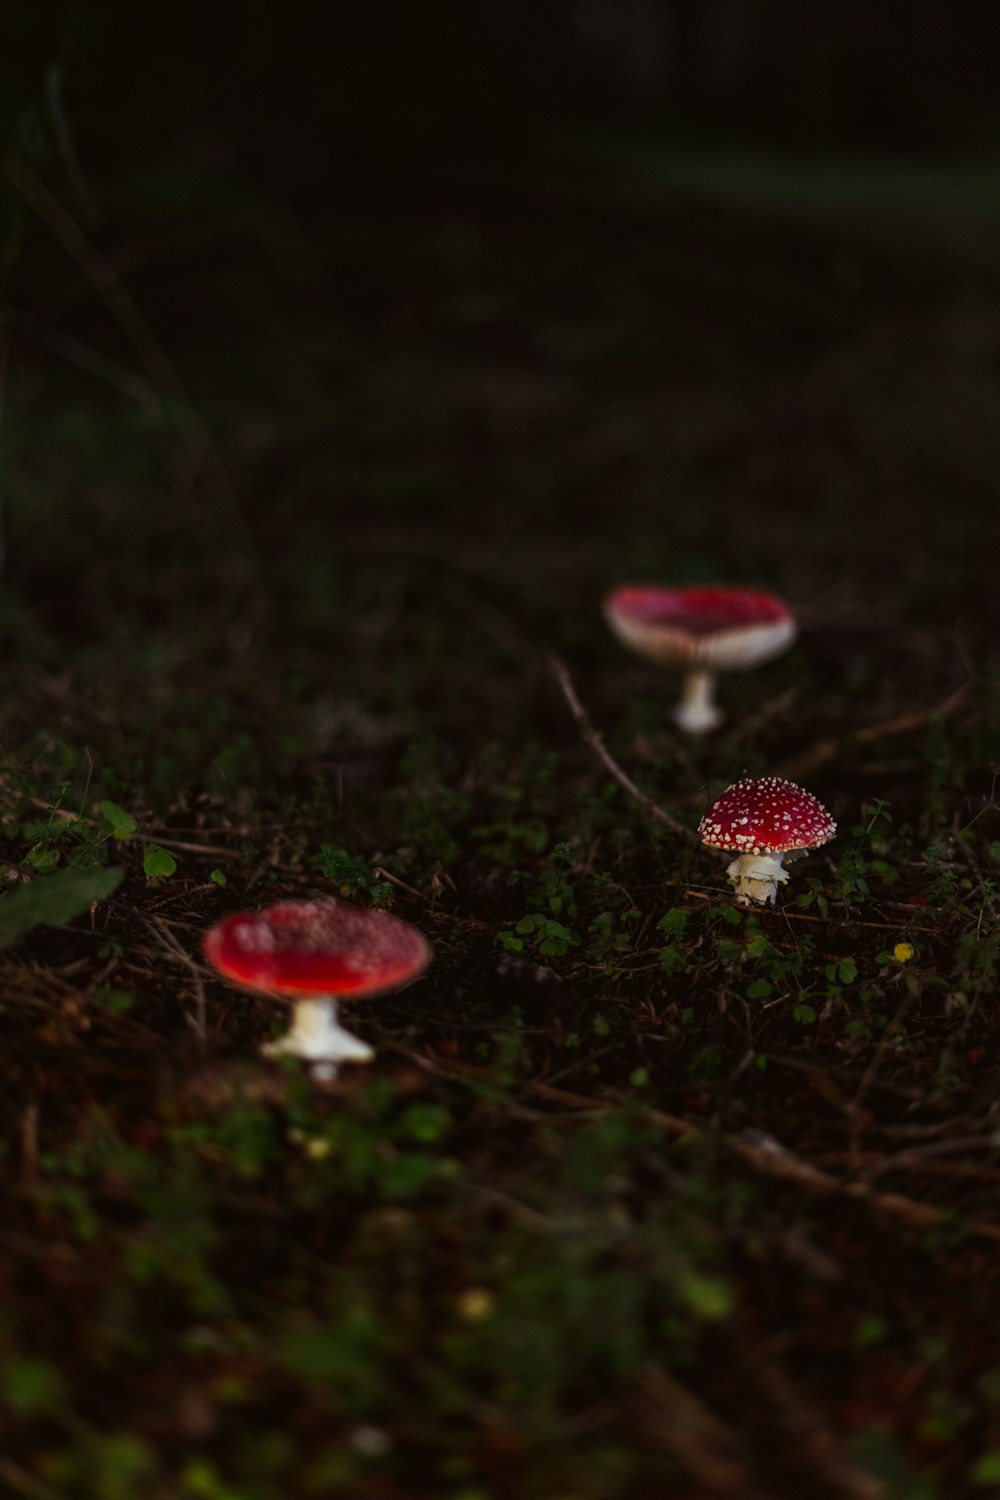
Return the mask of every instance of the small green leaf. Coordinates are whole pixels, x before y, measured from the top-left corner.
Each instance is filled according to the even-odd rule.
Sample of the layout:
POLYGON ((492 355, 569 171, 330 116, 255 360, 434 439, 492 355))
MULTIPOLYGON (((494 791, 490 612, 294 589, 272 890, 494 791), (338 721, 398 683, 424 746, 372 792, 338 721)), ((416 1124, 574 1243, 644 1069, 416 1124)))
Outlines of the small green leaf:
POLYGON ((719 1320, 727 1317, 733 1309, 733 1295, 728 1285, 718 1278, 698 1272, 686 1272, 679 1278, 678 1290, 686 1306, 693 1314, 706 1320, 719 1320))
POLYGON ((1000 1485, 1000 1451, 994 1450, 988 1450, 979 1457, 973 1467, 971 1474, 972 1481, 978 1485, 1000 1485))
POLYGON ((868 1346, 882 1343, 887 1337, 890 1331, 890 1326, 887 1320, 880 1314, 871 1314, 861 1319, 854 1329, 854 1341, 861 1346, 868 1346))
POLYGON ((123 878, 124 872, 120 867, 105 868, 73 868, 42 877, 0 898, 0 949, 11 946, 36 925, 65 925, 84 913, 93 903, 105 899, 115 890, 123 878))
POLYGON ((57 1412, 63 1402, 64 1392, 58 1371, 52 1365, 39 1359, 27 1358, 8 1363, 0 1382, 0 1398, 12 1411, 21 1416, 35 1416, 57 1412))
POLYGON ((135 1005, 135 1000, 133 995, 126 991, 110 987, 100 987, 93 992, 92 999, 93 1003, 104 1009, 119 1013, 125 1013, 133 1009, 135 1005))
POLYGON ((752 1000, 768 998, 772 992, 772 986, 767 980, 759 979, 752 982, 747 986, 746 993, 747 998, 752 1000))
POLYGON ((176 871, 177 862, 174 856, 166 850, 155 844, 150 844, 147 848, 143 861, 144 872, 149 878, 169 877, 176 871))
POLYGON ((220 887, 225 887, 227 883, 227 878, 224 872, 219 869, 215 869, 210 873, 209 878, 210 881, 220 887))
POLYGON ((453 1126, 453 1119, 449 1110, 442 1106, 431 1104, 417 1104, 409 1107, 399 1120, 396 1127, 401 1135, 424 1144, 434 1144, 453 1126))
POLYGON ((127 841, 133 837, 137 828, 136 819, 117 804, 108 800, 100 802, 101 815, 106 824, 111 838, 122 841, 127 841))
POLYGON ((59 850, 46 843, 38 845, 31 850, 27 856, 26 861, 33 869, 43 873, 52 871, 58 866, 60 857, 59 850))
POLYGON ((683 937, 687 921, 687 912, 683 909, 671 907, 657 923, 658 929, 663 933, 668 942, 674 942, 683 937))
POLYGON ((720 938, 715 941, 716 956, 725 963, 742 957, 744 950, 744 945, 728 939, 720 938))
POLYGON ((807 1004, 798 1004, 793 1011, 793 1017, 799 1023, 805 1025, 810 1025, 814 1023, 816 1019, 816 1013, 814 1009, 807 1004))
POLYGON ((838 966, 838 971, 840 982, 844 984, 848 984, 852 983, 856 980, 858 972, 856 961, 852 958, 848 957, 841 960, 838 966))

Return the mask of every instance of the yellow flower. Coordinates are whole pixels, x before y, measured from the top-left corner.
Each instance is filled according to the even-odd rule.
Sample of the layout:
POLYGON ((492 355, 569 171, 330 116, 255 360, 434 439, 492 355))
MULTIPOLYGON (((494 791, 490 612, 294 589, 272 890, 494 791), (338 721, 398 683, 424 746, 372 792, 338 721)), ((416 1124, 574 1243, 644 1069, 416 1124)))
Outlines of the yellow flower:
POLYGON ((494 1303, 494 1297, 490 1291, 481 1287, 470 1287, 463 1291, 457 1299, 457 1308, 460 1316, 465 1320, 471 1322, 479 1322, 489 1316, 492 1311, 494 1303))
POLYGON ((898 962, 904 963, 910 960, 914 954, 914 949, 911 944, 904 942, 900 942, 895 945, 893 951, 893 956, 898 962))

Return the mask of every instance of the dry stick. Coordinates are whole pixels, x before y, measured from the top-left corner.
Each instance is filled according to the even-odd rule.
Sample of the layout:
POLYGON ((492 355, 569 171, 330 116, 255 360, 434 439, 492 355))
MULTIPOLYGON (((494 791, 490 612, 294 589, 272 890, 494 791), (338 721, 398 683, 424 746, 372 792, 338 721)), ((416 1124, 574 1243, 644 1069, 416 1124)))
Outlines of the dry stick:
POLYGON ((148 405, 156 400, 157 392, 150 380, 80 341, 53 328, 42 321, 19 309, 7 305, 0 313, 0 319, 6 328, 31 340, 67 362, 108 383, 126 397, 148 405))
POLYGON ((207 1043, 207 1015, 206 1000, 202 973, 197 963, 186 951, 174 936, 165 922, 156 916, 148 917, 142 912, 134 912, 146 926, 152 929, 160 944, 180 962, 192 972, 194 982, 196 1002, 196 1010, 193 1024, 201 1051, 205 1050, 207 1043))
POLYGON ((239 857, 238 851, 226 847, 183 841, 163 835, 154 830, 151 834, 146 835, 140 834, 136 836, 139 843, 155 843, 164 847, 206 856, 223 859, 234 859, 239 857))
MULTIPOLYGON (((865 1180, 870 1182, 890 1171, 923 1169, 931 1165, 931 1159, 965 1152, 976 1151, 996 1152, 1000 1146, 1000 1135, 995 1131, 987 1136, 967 1136, 931 1142, 921 1146, 911 1147, 887 1157, 881 1156, 865 1169, 865 1180)), ((996 1180, 1000 1174, 992 1174, 986 1180, 996 1180)))
POLYGON ((38 1098, 34 1096, 24 1106, 21 1117, 21 1158, 22 1176, 25 1182, 30 1183, 34 1181, 37 1175, 39 1156, 39 1131, 40 1109, 38 1098))
POLYGON ((772 1361, 754 1363, 754 1374, 758 1390, 768 1402, 787 1440, 797 1444, 805 1459, 830 1492, 844 1500, 889 1500, 889 1493, 882 1480, 858 1468, 846 1455, 841 1444, 827 1426, 820 1414, 803 1400, 789 1379, 785 1370, 772 1361))
MULTIPOLYGON (((770 1135, 759 1133, 756 1139, 728 1133, 714 1137, 692 1122, 656 1109, 644 1109, 642 1117, 679 1138, 717 1139, 760 1173, 795 1185, 812 1195, 845 1197, 863 1202, 914 1229, 927 1229, 943 1223, 947 1213, 898 1193, 877 1191, 865 1180, 842 1180, 798 1157, 770 1135)), ((416 1053, 398 1046, 393 1049, 431 1072, 476 1078, 497 1083, 501 1082, 492 1069, 449 1059, 434 1053, 416 1053)), ((616 1105, 538 1082, 526 1085, 525 1092, 540 1099, 574 1109, 580 1113, 607 1114, 616 1105)), ((972 1235, 1000 1243, 1000 1226, 976 1220, 965 1220, 965 1227, 972 1235)))
POLYGON ((711 1496, 739 1496, 743 1500, 754 1500, 759 1492, 748 1484, 745 1450, 740 1436, 677 1379, 658 1366, 647 1366, 634 1378, 634 1418, 647 1440, 671 1455, 711 1496))
POLYGON ((376 865, 373 869, 373 875, 383 878, 399 888, 406 891, 424 904, 428 903, 429 899, 426 895, 418 891, 412 886, 390 872, 381 865, 376 865))
MULTIPOLYGON (((808 913, 792 911, 786 907, 782 907, 779 912, 783 921, 796 921, 829 926, 832 919, 808 913)), ((863 921, 849 917, 842 925, 852 928, 866 928, 885 931, 898 932, 901 924, 880 922, 863 921)), ((689 898, 705 902, 711 902, 718 899, 718 894, 688 888, 684 893, 689 898)), ((920 933, 935 936, 939 936, 939 928, 917 927, 907 924, 906 930, 910 933, 920 933)), ((920 910, 907 905, 905 909, 912 912, 920 910)), ((767 914, 766 907, 759 912, 762 916, 767 914)), ((903 902, 894 904, 904 906, 903 902)))
POLYGON ((112 265, 96 247, 54 194, 45 185, 16 150, 9 158, 8 175, 27 202, 76 262, 87 278, 102 296, 109 310, 138 357, 154 385, 178 390, 180 381, 173 364, 112 265))
POLYGON ((935 716, 948 717, 960 707, 971 690, 973 684, 971 679, 962 684, 938 704, 924 709, 914 710, 863 728, 847 736, 843 740, 829 739, 819 742, 808 751, 781 766, 781 774, 792 777, 803 775, 833 760, 847 745, 872 743, 890 736, 920 728, 935 716))
POLYGON ((0 1481, 9 1486, 10 1493, 25 1497, 25 1500, 59 1500, 57 1492, 28 1471, 7 1458, 0 1457, 0 1481))
POLYGON ((872 1056, 859 1082, 853 1098, 848 1102, 847 1115, 850 1126, 850 1148, 854 1153, 860 1149, 862 1106, 884 1060, 890 1045, 898 1034, 905 1016, 918 999, 919 991, 907 989, 890 1023, 885 1027, 872 1056))
MULTIPOLYGON (((932 1228, 942 1223, 947 1216, 942 1210, 897 1193, 875 1191, 867 1181, 841 1180, 797 1157, 768 1135, 755 1142, 726 1134, 722 1140, 761 1172, 798 1185, 808 1192, 823 1196, 840 1196, 867 1203, 873 1208, 899 1220, 910 1229, 932 1228)), ((971 1234, 1000 1244, 1000 1226, 976 1220, 965 1220, 964 1225, 971 1234)))
POLYGON ((611 775, 633 799, 637 801, 650 816, 662 823, 678 836, 695 845, 700 844, 697 834, 667 813, 638 787, 612 757, 580 701, 567 668, 560 658, 553 653, 546 653, 546 661, 550 671, 557 681, 582 737, 611 775))

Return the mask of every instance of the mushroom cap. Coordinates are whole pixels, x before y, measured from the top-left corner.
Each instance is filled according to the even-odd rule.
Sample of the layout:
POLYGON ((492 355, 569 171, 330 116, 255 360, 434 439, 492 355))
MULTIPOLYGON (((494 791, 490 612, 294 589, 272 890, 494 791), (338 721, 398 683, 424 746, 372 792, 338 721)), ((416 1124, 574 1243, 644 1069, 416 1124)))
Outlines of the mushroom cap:
POLYGON ((772 658, 791 645, 797 632, 796 620, 787 606, 775 596, 762 591, 722 585, 700 585, 678 588, 630 584, 615 589, 604 601, 604 614, 612 631, 624 645, 658 664, 717 670, 747 669, 772 658))
POLYGON ((744 779, 730 786, 704 814, 698 830, 703 842, 710 847, 743 854, 762 855, 820 846, 830 840, 836 832, 836 824, 818 799, 793 783, 781 778, 772 776, 756 779, 744 779))
POLYGON ((401 987, 422 972, 431 960, 431 948, 417 928, 380 910, 357 908, 328 898, 315 901, 286 901, 256 912, 230 914, 210 929, 204 940, 204 956, 226 977, 247 988, 273 995, 300 998, 319 996, 352 998, 401 987))

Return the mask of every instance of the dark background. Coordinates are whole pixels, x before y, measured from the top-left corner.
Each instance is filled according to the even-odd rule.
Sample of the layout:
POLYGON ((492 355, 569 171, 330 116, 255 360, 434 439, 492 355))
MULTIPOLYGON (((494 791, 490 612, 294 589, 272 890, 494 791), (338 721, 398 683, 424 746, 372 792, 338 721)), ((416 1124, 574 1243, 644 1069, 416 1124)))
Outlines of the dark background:
POLYGON ((769 149, 996 154, 1000 120, 993 75, 999 26, 987 9, 889 1, 872 5, 770 0, 581 0, 577 3, 469 3, 326 5, 250 0, 242 5, 10 5, 2 18, 2 136, 38 153, 52 135, 55 97, 89 172, 100 177, 170 152, 195 179, 225 154, 231 165, 277 194, 329 187, 378 194, 456 174, 469 178, 515 166, 544 130, 631 125, 673 140, 732 142, 769 149))

